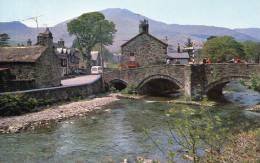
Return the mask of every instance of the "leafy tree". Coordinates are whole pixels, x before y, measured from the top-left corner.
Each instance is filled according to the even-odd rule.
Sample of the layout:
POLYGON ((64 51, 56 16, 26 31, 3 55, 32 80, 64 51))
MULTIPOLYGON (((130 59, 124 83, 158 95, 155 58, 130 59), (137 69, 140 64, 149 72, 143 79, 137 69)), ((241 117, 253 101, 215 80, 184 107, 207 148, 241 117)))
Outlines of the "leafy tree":
POLYGON ((235 57, 239 57, 238 56, 242 59, 246 58, 245 57, 245 55, 242 44, 236 41, 233 37, 227 36, 221 36, 223 37, 218 37, 209 39, 204 45, 202 52, 203 57, 209 57, 211 58, 213 62, 215 62, 219 59, 222 61, 226 61, 230 60, 235 57))
POLYGON ((79 49, 85 62, 87 67, 90 67, 91 63, 90 58, 91 60, 91 56, 90 53, 92 49, 97 43, 101 43, 103 45, 111 45, 113 42, 114 35, 116 31, 114 23, 105 19, 105 17, 102 13, 96 12, 92 12, 90 13, 86 13, 71 21, 67 24, 69 34, 75 36, 74 45, 75 46, 79 49))
POLYGON ((216 38, 218 36, 211 36, 206 39, 209 40, 216 38))
POLYGON ((0 33, 0 47, 3 47, 8 46, 9 43, 8 42, 10 38, 8 34, 6 33, 0 33))
MULTIPOLYGON (((200 154, 203 149, 207 154, 207 160, 210 162, 214 162, 218 161, 212 156, 220 153, 223 146, 227 140, 229 135, 227 128, 225 126, 225 122, 217 115, 213 115, 210 110, 210 108, 202 107, 208 102, 204 99, 201 104, 202 104, 200 109, 193 109, 189 107, 175 108, 171 109, 167 112, 168 116, 166 120, 169 129, 168 146, 166 155, 168 162, 174 162, 176 155, 182 155, 186 158, 188 158, 195 163, 199 162, 203 159, 203 155, 200 154), (178 151, 174 150, 174 146, 178 145, 182 149, 176 150, 178 151)), ((144 129, 145 136, 150 139, 157 149, 158 148, 165 156, 165 152, 160 144, 150 134, 148 129, 144 129)))
POLYGON ((256 75, 252 75, 250 80, 251 82, 251 87, 256 91, 260 92, 260 76, 255 74, 256 75))
POLYGON ((243 47, 245 52, 245 56, 248 61, 252 61, 256 63, 259 63, 260 57, 260 43, 251 41, 245 41, 247 42, 243 42, 243 47))

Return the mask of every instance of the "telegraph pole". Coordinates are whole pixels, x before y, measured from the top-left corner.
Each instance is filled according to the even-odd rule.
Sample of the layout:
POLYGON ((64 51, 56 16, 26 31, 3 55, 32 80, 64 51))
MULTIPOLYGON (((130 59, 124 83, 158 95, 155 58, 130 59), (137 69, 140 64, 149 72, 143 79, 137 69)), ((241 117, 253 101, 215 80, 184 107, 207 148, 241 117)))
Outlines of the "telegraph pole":
POLYGON ((102 89, 105 90, 104 73, 104 68, 103 57, 102 53, 103 55, 103 50, 102 43, 103 45, 102 37, 101 33, 102 35, 102 25, 100 21, 100 27, 99 25, 100 29, 99 28, 101 37, 100 42, 100 56, 102 71, 101 75, 102 85, 102 89))

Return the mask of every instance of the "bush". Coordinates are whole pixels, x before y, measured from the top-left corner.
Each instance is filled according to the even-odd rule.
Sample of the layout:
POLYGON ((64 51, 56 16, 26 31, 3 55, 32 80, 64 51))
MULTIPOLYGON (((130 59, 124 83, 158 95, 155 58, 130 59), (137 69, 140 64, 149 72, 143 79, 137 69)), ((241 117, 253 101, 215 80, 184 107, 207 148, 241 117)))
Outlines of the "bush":
POLYGON ((256 75, 253 75, 251 78, 251 87, 256 91, 260 92, 260 76, 256 75))
POLYGON ((129 85, 124 89, 121 91, 121 93, 126 94, 135 94, 136 92, 136 86, 132 84, 129 85))
POLYGON ((23 95, 2 95, 4 96, 0 96, 0 116, 11 116, 25 114, 23 113, 35 112, 39 106, 46 105, 48 104, 48 102, 43 100, 39 100, 35 98, 29 98, 23 95))

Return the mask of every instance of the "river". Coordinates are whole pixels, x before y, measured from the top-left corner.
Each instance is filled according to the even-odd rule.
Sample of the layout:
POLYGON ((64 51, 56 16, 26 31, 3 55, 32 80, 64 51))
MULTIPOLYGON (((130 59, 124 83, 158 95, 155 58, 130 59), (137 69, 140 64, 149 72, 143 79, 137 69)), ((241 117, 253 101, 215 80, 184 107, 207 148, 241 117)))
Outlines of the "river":
MULTIPOLYGON (((161 140, 162 150, 166 150, 169 131, 169 127, 166 122, 166 119, 173 118, 168 115, 169 110, 178 110, 187 107, 186 105, 180 105, 167 103, 165 99, 159 98, 150 98, 142 100, 130 100, 124 99, 107 106, 104 111, 84 117, 64 121, 53 125, 48 128, 43 128, 32 131, 26 131, 21 133, 11 134, 0 134, 0 162, 83 162, 93 163, 96 162, 107 162, 111 160, 119 162, 126 158, 132 162, 137 156, 141 156, 152 159, 159 159, 165 162, 165 157, 159 149, 154 146, 150 139, 147 139, 144 133, 144 128, 149 129, 149 133, 151 137, 157 140, 161 140)), ((228 103, 219 105, 214 108, 210 109, 211 114, 220 116, 221 119, 226 121, 225 127, 231 132, 239 130, 252 130, 260 127, 260 113, 245 111, 244 106, 259 100, 259 94, 251 94, 247 92, 242 93, 238 92, 234 94, 229 92, 225 96, 232 101, 239 101, 239 104, 228 103), (244 98, 252 99, 254 96, 256 100, 249 101, 244 98)), ((187 162, 180 158, 176 157, 176 162, 187 162)), ((195 106, 187 106, 191 109, 198 110, 199 108, 195 106)), ((178 146, 173 146, 174 150, 178 150, 178 146)))

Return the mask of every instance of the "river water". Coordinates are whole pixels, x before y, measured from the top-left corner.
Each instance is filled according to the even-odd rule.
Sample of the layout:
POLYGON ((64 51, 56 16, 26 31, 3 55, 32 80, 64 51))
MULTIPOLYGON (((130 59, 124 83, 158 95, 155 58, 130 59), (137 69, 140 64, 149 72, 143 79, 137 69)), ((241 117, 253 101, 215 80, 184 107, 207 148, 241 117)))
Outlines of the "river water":
MULTIPOLYGON (((119 162, 126 158, 132 162, 137 156, 141 156, 152 159, 159 159, 165 162, 165 155, 157 148, 153 144, 144 134, 144 128, 149 129, 149 133, 151 137, 157 140, 161 140, 162 149, 167 146, 167 133, 169 133, 169 127, 165 120, 169 118, 168 111, 181 109, 188 106, 168 103, 163 99, 159 98, 151 98, 143 100, 121 100, 106 107, 104 111, 81 118, 77 118, 61 122, 50 127, 14 134, 0 134, 0 162, 89 162, 107 162, 111 160, 119 162)), ((229 93, 225 95, 232 101, 239 101, 241 104, 222 104, 217 106, 211 110, 212 115, 219 115, 221 119, 227 121, 226 126, 230 132, 234 132, 238 129, 243 130, 253 130, 260 127, 260 113, 245 111, 243 106, 249 104, 248 100, 243 100, 246 98, 252 99, 253 96, 256 99, 249 102, 252 103, 259 100, 259 94, 248 96, 248 92, 243 93, 239 92, 235 94, 229 93)), ((176 162, 187 162, 177 156, 176 162)), ((198 107, 192 106, 188 107, 192 109, 199 109, 198 107)), ((178 150, 178 146, 173 146, 174 150, 178 150)))

